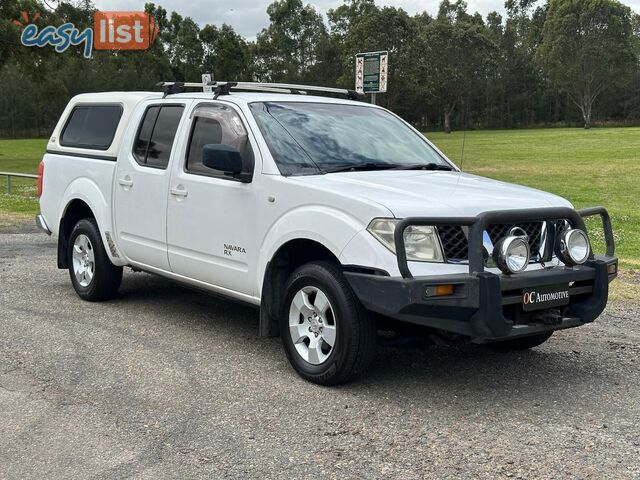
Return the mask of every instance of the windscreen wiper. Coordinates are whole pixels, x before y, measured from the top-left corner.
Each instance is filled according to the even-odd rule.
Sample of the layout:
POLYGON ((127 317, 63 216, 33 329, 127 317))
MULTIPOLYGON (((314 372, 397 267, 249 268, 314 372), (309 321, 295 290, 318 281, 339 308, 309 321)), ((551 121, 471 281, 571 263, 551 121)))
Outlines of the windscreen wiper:
POLYGON ((334 168, 322 169, 322 173, 336 173, 354 171, 379 170, 395 169, 398 165, 384 163, 366 162, 367 163, 356 164, 342 165, 334 168))
POLYGON ((395 170, 430 170, 449 171, 453 171, 454 169, 448 165, 432 163, 426 164, 420 164, 398 165, 392 168, 395 170))

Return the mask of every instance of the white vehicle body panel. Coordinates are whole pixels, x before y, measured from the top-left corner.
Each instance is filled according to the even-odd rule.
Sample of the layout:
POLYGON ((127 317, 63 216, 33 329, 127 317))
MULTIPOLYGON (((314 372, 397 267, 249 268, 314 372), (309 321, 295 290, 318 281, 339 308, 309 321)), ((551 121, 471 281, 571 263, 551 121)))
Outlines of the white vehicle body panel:
MULTIPOLYGON (((279 249, 289 241, 299 239, 316 241, 328 249, 336 258, 340 257, 344 248, 355 235, 366 229, 370 219, 380 216, 391 216, 390 210, 381 205, 361 199, 354 198, 346 202, 343 195, 310 185, 301 177, 284 177, 278 176, 264 176, 264 192, 262 200, 266 206, 263 210, 258 225, 261 239, 259 265, 255 281, 259 292, 261 290, 266 265, 279 249), (269 197, 273 197, 274 201, 269 203, 269 197), (299 201, 304 197, 304 202, 299 201)), ((376 247, 384 248, 379 243, 376 247)), ((351 263, 346 259, 345 264, 351 263)))
MULTIPOLYGON (((149 266, 165 271, 170 271, 167 250, 167 210, 170 170, 152 168, 139 165, 133 154, 134 143, 138 128, 129 128, 123 138, 123 142, 118 159, 116 177, 114 184, 114 220, 117 241, 120 249, 129 262, 143 268, 149 266)), ((157 99, 147 101, 143 101, 136 109, 132 116, 132 123, 137 126, 149 106, 158 104, 157 99)), ((175 144, 171 156, 177 156, 175 144)), ((176 137, 181 134, 179 130, 176 137)))
POLYGON ((367 171, 365 172, 350 172, 302 177, 308 184, 352 198, 357 197, 384 205, 398 218, 413 216, 433 217, 474 216, 487 211, 549 207, 571 207, 570 203, 558 196, 530 188, 459 172, 433 171, 367 171))
MULTIPOLYGON (((53 154, 46 154, 43 158, 46 171, 43 188, 43 194, 40 200, 41 213, 55 236, 59 234, 60 221, 63 217, 70 203, 75 200, 80 200, 87 204, 94 213, 105 245, 107 245, 106 233, 113 232, 113 222, 111 210, 112 200, 112 185, 116 162, 94 161, 72 156, 53 154)), ((125 265, 122 258, 114 257, 109 249, 106 250, 112 262, 117 265, 125 265)))
MULTIPOLYGON (((50 140, 48 149, 57 152, 45 154, 44 193, 40 201, 42 214, 55 235, 67 207, 75 198, 84 201, 95 215, 106 246, 106 233, 110 233, 117 257, 107 248, 109 256, 116 265, 130 265, 259 305, 266 268, 269 262, 283 245, 292 240, 312 240, 324 246, 344 265, 370 267, 388 272, 392 276, 400 275, 395 256, 365 230, 372 219, 382 217, 404 218, 410 216, 467 217, 493 210, 571 206, 569 202, 557 196, 529 188, 496 181, 456 171, 369 171, 286 177, 282 176, 250 111, 249 104, 255 101, 317 102, 343 104, 352 103, 368 108, 381 108, 347 100, 321 97, 250 93, 234 93, 217 100, 239 111, 247 129, 255 157, 254 181, 247 183, 186 173, 184 165, 190 130, 190 112, 194 105, 212 100, 211 94, 179 94, 162 101, 159 93, 103 93, 77 96, 69 103, 50 140), (92 152, 62 147, 57 141, 74 104, 121 103, 124 112, 112 144, 107 151, 94 152, 96 156, 117 156, 117 162, 73 156, 91 156, 92 152), (165 170, 140 167, 131 154, 140 121, 148 105, 164 102, 185 104, 185 110, 175 138, 169 167, 165 170), (185 197, 169 193, 175 189, 188 191, 185 197), (238 247, 229 254, 225 245, 238 247)), ((409 262, 413 275, 433 275, 468 272, 468 265, 409 262)))
MULTIPOLYGON (((184 167, 192 121, 190 118, 182 133, 178 135, 174 149, 178 152, 171 168, 170 190, 184 192, 184 196, 169 194, 167 213, 167 237, 169 262, 174 273, 235 292, 251 300, 257 295, 253 279, 256 268, 258 241, 256 233, 256 223, 260 214, 258 210, 258 196, 261 189, 261 175, 255 172, 252 183, 242 183, 230 179, 205 176, 187 172, 184 167), (225 245, 238 248, 225 248, 225 245)), ((254 154, 256 172, 260 172, 261 160, 260 151, 250 130, 249 138, 254 154)), ((193 107, 203 107, 203 102, 196 102, 193 107)), ((221 102, 205 102, 214 105, 221 102)))

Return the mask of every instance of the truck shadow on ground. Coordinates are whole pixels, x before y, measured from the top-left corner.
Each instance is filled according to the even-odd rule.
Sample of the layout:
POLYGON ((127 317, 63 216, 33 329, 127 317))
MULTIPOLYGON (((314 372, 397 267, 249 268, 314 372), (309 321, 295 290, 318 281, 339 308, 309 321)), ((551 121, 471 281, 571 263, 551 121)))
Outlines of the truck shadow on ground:
MULTIPOLYGON (((605 383, 616 376, 616 372, 610 372, 598 359, 598 353, 577 344, 573 334, 558 332, 547 344, 532 350, 509 353, 496 353, 480 345, 427 346, 411 344, 404 346, 379 346, 376 359, 367 375, 347 385, 333 388, 343 392, 372 394, 376 397, 390 397, 390 401, 438 401, 455 402, 463 398, 468 402, 494 402, 526 405, 530 398, 544 398, 556 407, 571 396, 577 391, 588 390, 588 385, 596 378, 605 383), (554 393, 540 396, 539 392, 554 393)), ((268 373, 270 364, 276 371, 286 360, 279 339, 262 339, 258 337, 259 310, 185 287, 163 278, 145 274, 126 275, 119 297, 113 302, 115 308, 131 308, 149 313, 160 322, 183 322, 185 328, 202 330, 202 335, 211 335, 211 341, 222 335, 225 341, 238 342, 233 348, 259 355, 253 361, 263 363, 268 373)), ((289 369, 290 380, 314 388, 318 388, 299 379, 293 371, 289 369)))

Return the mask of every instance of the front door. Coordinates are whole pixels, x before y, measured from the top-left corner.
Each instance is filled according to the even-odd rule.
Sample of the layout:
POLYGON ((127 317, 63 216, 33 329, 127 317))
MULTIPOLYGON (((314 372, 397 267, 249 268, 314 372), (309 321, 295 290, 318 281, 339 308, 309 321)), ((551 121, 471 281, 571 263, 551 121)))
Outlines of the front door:
POLYGON ((259 236, 255 230, 257 222, 256 182, 243 183, 221 171, 213 170, 203 165, 203 146, 209 144, 228 144, 241 152, 244 171, 253 172, 255 163, 254 149, 240 114, 233 108, 223 103, 207 102, 195 106, 188 123, 189 135, 183 135, 184 141, 180 155, 172 169, 168 210, 167 237, 169 260, 174 273, 212 285, 223 291, 230 291, 255 297, 254 287, 255 267, 258 258, 259 236))
POLYGON ((125 141, 132 147, 118 159, 114 189, 114 217, 120 249, 132 264, 169 271, 166 238, 166 220, 170 173, 169 166, 175 139, 185 107, 183 104, 152 104, 147 106, 141 117, 139 128, 125 141))

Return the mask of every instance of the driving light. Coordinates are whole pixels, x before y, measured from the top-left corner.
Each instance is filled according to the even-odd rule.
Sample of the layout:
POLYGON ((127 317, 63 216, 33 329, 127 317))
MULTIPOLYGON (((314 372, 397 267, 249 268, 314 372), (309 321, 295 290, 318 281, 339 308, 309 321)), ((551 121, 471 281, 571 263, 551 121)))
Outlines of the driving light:
POLYGON ((567 229, 558 235, 555 248, 556 256, 565 264, 571 266, 583 264, 588 259, 590 252, 590 247, 588 238, 585 232, 579 229, 567 229))
MULTIPOLYGON (((444 262, 441 245, 435 227, 431 226, 408 226, 404 232, 404 241, 407 260, 411 261, 430 262, 444 262)), ((395 219, 374 219, 369 225, 367 229, 370 233, 388 249, 395 254, 396 254, 394 236, 396 226, 399 220, 395 219)))
POLYGON ((495 245, 493 255, 495 263, 502 272, 506 274, 511 274, 523 271, 529 263, 530 257, 530 247, 526 236, 507 236, 501 240, 495 245))

